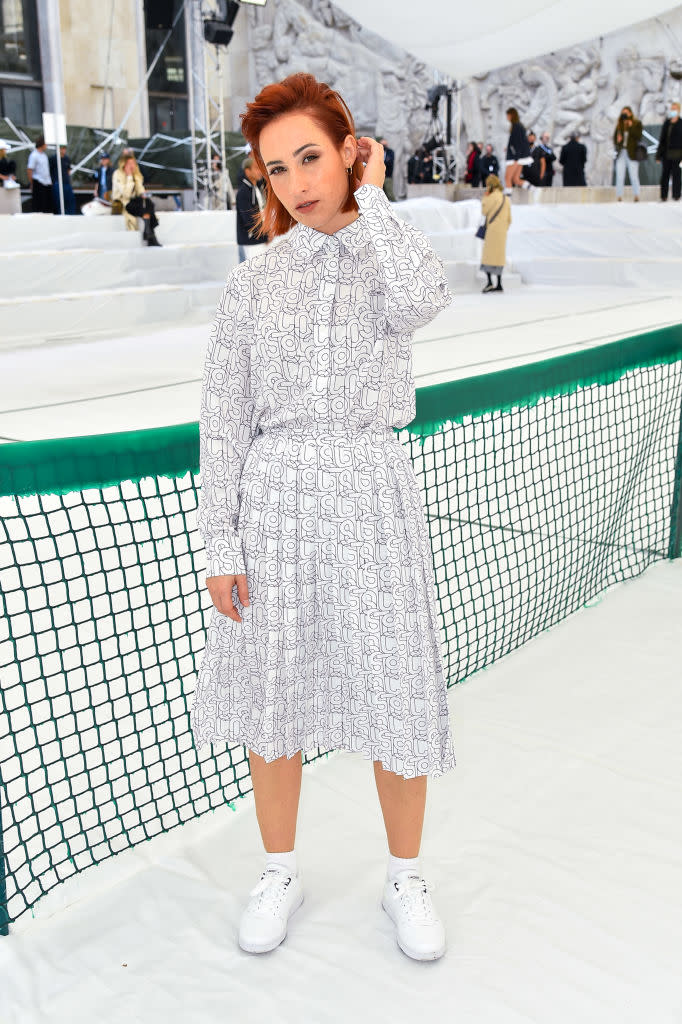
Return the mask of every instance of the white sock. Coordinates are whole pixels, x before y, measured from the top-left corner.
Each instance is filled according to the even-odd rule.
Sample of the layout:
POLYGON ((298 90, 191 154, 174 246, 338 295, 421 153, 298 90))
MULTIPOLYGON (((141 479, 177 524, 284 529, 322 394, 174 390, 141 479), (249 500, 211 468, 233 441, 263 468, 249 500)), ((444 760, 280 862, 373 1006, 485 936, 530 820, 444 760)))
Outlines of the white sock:
POLYGON ((409 870, 418 875, 420 874, 419 865, 419 857, 408 859, 400 858, 396 857, 389 853, 388 864, 388 876, 391 881, 395 879, 399 871, 409 870))
POLYGON ((297 876, 296 852, 293 850, 289 852, 280 852, 272 853, 266 851, 266 868, 274 864, 285 867, 293 876, 297 876))

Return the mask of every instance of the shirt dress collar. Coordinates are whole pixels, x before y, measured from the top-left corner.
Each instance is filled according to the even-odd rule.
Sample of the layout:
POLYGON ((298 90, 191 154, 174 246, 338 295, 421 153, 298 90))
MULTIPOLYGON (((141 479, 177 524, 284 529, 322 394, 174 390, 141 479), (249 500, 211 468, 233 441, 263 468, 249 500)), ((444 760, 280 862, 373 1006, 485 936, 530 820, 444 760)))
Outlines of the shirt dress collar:
POLYGON ((363 214, 359 213, 359 217, 354 221, 331 234, 317 230, 306 224, 299 222, 293 227, 292 238, 293 245, 303 256, 320 250, 328 252, 337 252, 341 246, 353 251, 360 251, 371 242, 370 232, 363 214))

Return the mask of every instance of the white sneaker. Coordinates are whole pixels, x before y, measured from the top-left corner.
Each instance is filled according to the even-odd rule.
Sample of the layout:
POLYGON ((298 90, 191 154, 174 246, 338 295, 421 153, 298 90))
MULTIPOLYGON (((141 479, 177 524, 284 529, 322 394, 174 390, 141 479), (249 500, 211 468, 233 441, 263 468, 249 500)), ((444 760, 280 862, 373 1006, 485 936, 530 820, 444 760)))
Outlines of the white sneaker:
POLYGON ((434 887, 415 873, 408 870, 399 873, 396 880, 386 879, 382 899, 382 906, 396 926, 396 936, 399 947, 409 956, 418 960, 433 960, 442 956, 446 948, 445 929, 434 908, 429 894, 434 887))
POLYGON ((238 942, 241 948, 249 952, 265 952, 273 949, 281 943, 287 934, 288 919, 303 902, 303 893, 300 875, 293 875, 283 866, 272 864, 263 871, 258 883, 250 892, 250 899, 241 917, 238 942))

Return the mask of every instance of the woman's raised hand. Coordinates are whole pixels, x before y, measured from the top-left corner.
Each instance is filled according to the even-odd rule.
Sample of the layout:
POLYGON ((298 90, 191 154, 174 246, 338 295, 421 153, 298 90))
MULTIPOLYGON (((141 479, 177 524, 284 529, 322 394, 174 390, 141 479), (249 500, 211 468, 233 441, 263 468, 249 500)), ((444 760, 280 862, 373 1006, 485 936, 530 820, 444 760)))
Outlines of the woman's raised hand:
POLYGON ((372 137, 359 137, 357 141, 358 145, 358 152, 357 157, 366 164, 359 187, 365 184, 374 184, 383 189, 385 177, 384 146, 372 137))
POLYGON ((234 586, 236 585, 239 601, 244 607, 250 604, 248 593, 247 577, 244 573, 238 575, 226 575, 206 577, 206 584, 213 603, 219 612, 238 622, 242 620, 233 603, 232 596, 234 586))

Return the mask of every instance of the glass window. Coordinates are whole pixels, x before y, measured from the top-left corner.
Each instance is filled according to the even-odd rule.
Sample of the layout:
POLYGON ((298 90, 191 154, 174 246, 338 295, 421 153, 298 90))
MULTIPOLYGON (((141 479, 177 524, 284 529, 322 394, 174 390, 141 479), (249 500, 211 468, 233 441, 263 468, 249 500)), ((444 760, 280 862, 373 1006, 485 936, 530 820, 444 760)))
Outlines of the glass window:
POLYGON ((35 0, 0 0, 0 74, 22 74, 34 80, 40 80, 41 76, 35 0))
POLYGON ((14 85, 0 83, 0 116, 9 118, 17 125, 32 125, 42 126, 42 93, 39 88, 14 85))
MULTIPOLYGON (((183 12, 180 16, 148 81, 148 89, 150 93, 176 93, 188 96, 186 65, 185 16, 183 12)), ((149 0, 145 0, 146 52, 148 66, 154 58, 167 33, 169 26, 184 0, 170 0, 162 4, 149 0)))

